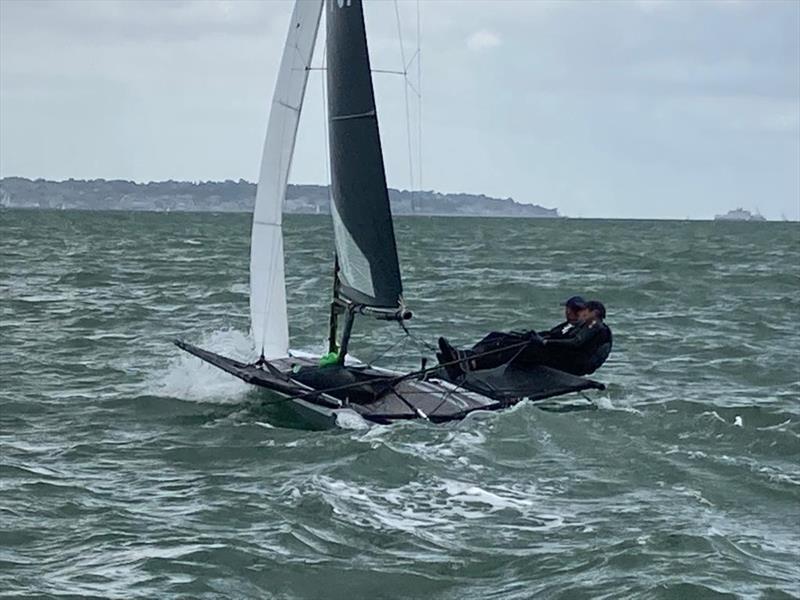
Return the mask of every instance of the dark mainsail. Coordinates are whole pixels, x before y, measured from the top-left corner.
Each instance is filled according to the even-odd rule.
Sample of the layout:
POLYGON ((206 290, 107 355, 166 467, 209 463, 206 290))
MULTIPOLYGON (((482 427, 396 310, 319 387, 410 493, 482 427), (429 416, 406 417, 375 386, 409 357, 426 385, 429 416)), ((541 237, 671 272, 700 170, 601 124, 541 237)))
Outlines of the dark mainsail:
POLYGON ((402 294, 402 286, 384 168, 366 38, 362 4, 361 0, 326 0, 329 140, 331 167, 332 214, 339 267, 340 295, 353 302, 375 307, 397 308, 402 294))

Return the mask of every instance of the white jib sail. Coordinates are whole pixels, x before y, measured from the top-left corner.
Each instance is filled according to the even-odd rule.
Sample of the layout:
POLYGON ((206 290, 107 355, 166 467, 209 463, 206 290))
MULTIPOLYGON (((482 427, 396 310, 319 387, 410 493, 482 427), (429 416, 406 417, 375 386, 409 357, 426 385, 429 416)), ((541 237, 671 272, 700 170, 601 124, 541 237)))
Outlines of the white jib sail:
POLYGON ((310 66, 319 26, 323 0, 297 0, 292 15, 270 112, 256 196, 251 239, 250 288, 251 331, 256 350, 268 358, 287 356, 289 347, 289 336, 284 273, 284 260, 282 226, 282 213, 297 131, 310 66))

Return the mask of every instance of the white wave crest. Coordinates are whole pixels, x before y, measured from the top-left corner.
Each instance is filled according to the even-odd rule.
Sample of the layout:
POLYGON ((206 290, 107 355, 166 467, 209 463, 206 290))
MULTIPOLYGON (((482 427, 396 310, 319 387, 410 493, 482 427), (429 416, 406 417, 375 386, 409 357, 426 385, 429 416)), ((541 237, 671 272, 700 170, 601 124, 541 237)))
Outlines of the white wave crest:
POLYGON ((337 426, 343 429, 358 430, 369 429, 371 425, 355 412, 351 410, 336 410, 336 422, 337 426))
MULTIPOLYGON (((166 364, 164 368, 152 372, 147 379, 146 386, 150 393, 197 402, 226 404, 240 402, 250 389, 246 383, 220 370, 185 352, 177 352, 176 356, 166 364)), ((250 337, 240 331, 229 329, 210 333, 201 338, 198 345, 223 355, 246 360, 252 360, 254 353, 250 337)))

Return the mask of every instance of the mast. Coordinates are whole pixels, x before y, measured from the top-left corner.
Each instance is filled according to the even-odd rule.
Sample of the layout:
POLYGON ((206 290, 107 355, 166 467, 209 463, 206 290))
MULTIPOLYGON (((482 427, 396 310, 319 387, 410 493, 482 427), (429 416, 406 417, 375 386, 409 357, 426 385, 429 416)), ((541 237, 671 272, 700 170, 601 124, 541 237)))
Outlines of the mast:
POLYGON ((334 261, 332 300, 330 306, 329 329, 329 333, 328 340, 329 342, 328 353, 334 353, 338 352, 337 337, 338 317, 342 310, 339 297, 339 279, 338 274, 339 270, 338 259, 335 255, 334 261))
POLYGON ((331 315, 331 333, 335 336, 335 304, 345 311, 346 317, 340 350, 340 361, 344 361, 350 329, 356 313, 373 313, 383 318, 399 318, 403 315, 411 315, 403 308, 401 276, 387 188, 361 0, 326 0, 326 28, 328 129, 331 167, 331 205, 337 261, 335 290, 331 315))

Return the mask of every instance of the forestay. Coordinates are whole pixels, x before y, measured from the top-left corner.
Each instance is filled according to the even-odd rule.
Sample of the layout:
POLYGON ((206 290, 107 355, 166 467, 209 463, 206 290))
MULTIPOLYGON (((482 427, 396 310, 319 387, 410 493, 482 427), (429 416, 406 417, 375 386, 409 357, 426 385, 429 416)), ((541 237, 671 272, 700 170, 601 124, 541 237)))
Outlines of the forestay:
POLYGON ((288 355, 289 337, 285 287, 282 224, 282 212, 300 115, 323 4, 323 0, 296 1, 292 16, 272 102, 258 183, 251 238, 250 293, 251 331, 256 349, 268 358, 288 355))
POLYGON ((379 133, 361 0, 326 0, 328 110, 331 175, 332 212, 336 248, 340 270, 340 294, 350 301, 370 306, 386 308, 398 307, 401 301, 402 288, 379 133))

